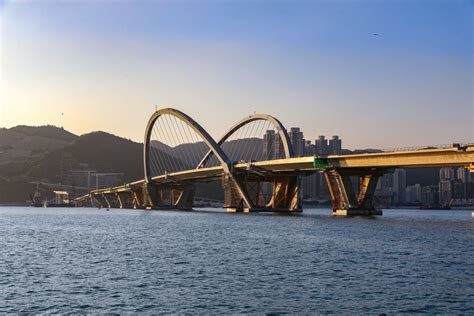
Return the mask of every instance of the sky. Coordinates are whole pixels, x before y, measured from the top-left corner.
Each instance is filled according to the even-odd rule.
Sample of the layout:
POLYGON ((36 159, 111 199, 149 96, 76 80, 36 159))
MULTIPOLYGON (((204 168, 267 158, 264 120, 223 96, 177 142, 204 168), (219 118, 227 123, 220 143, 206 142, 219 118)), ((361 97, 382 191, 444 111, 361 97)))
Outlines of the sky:
POLYGON ((100 130, 142 142, 147 121, 155 108, 174 107, 190 115, 217 139, 236 121, 246 115, 256 112, 272 114, 287 127, 300 126, 306 139, 314 140, 319 135, 340 135, 345 148, 385 148, 465 142, 474 142, 474 17, 474 1, 469 0, 305 1, 247 1, 4 1, 0 1, 0 127, 53 124, 79 134, 100 130))

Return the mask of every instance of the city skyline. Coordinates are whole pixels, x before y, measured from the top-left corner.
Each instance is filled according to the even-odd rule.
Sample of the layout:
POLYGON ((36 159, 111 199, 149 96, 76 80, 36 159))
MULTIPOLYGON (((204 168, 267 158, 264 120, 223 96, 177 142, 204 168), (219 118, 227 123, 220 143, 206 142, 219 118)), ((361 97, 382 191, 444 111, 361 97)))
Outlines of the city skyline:
POLYGON ((472 142, 474 138, 472 95, 473 52, 472 45, 472 3, 464 1, 407 2, 395 1, 380 4, 372 2, 275 2, 271 3, 207 2, 175 3, 167 2, 123 2, 111 4, 106 2, 5 2, 0 5, 1 31, 1 93, 0 126, 54 124, 78 134, 101 130, 143 142, 143 125, 155 107, 175 107, 188 113, 217 138, 237 117, 256 112, 265 112, 279 118, 286 127, 300 126, 313 141, 318 135, 341 135, 349 148, 378 148, 472 142))

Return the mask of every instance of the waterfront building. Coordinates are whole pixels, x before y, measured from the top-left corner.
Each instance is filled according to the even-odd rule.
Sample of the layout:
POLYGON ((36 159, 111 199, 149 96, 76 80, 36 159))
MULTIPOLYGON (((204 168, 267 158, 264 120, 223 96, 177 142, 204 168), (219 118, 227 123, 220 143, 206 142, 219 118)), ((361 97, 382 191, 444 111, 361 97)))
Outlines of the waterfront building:
POLYGON ((264 159, 269 160, 273 159, 275 155, 275 131, 273 130, 267 130, 263 137, 263 157, 264 159))
POLYGON ((289 133, 288 133, 293 149, 294 155, 295 157, 299 157, 304 155, 305 142, 304 137, 302 132, 301 132, 299 127, 292 127, 289 133))
POLYGON ((416 184, 411 186, 407 186, 405 189, 405 203, 412 204, 417 204, 421 203, 422 199, 422 193, 421 186, 420 184, 416 184))
POLYGON ((313 156, 315 153, 315 145, 311 144, 311 140, 305 140, 304 153, 305 156, 313 156))
POLYGON ((439 199, 440 205, 444 206, 449 204, 452 198, 452 181, 450 180, 440 180, 439 185, 439 199))
POLYGON ((285 158, 285 152, 282 141, 278 134, 276 134, 274 144, 275 148, 274 159, 278 159, 285 158))
POLYGON ((452 194, 452 198, 455 199, 465 199, 466 197, 466 184, 459 179, 456 179, 451 181, 452 194))
POLYGON ((342 140, 336 135, 334 135, 330 141, 329 139, 329 153, 332 154, 338 155, 341 154, 342 146, 342 140))
POLYGON ((404 199, 406 184, 406 171, 403 169, 396 169, 394 173, 393 174, 393 186, 392 184, 394 196, 393 203, 397 205, 402 204, 405 202, 405 197, 404 199))
POLYGON ((393 173, 387 173, 380 177, 380 178, 377 184, 376 190, 382 191, 387 190, 393 191, 393 173))
POLYGON ((470 199, 474 199, 474 181, 469 181, 465 183, 466 187, 466 198, 470 199))
POLYGON ((277 159, 285 157, 283 145, 279 135, 274 131, 276 130, 267 130, 263 137, 263 158, 267 160, 277 159))
MULTIPOLYGON (((324 135, 320 135, 313 145, 310 140, 305 140, 303 132, 297 127, 292 127, 288 132, 289 137, 295 157, 317 155, 340 154, 342 150, 342 141, 338 136, 334 136, 331 140, 326 139, 324 135)), ((301 194, 304 199, 319 200, 325 200, 329 199, 329 192, 324 174, 317 173, 301 179, 301 186, 300 190, 301 194)), ((273 130, 268 130, 263 137, 263 155, 264 159, 269 159, 284 158, 284 153, 283 145, 277 133, 273 130)))
POLYGON ((339 136, 335 135, 330 140, 326 139, 324 135, 320 135, 315 141, 315 151, 317 155, 323 155, 321 156, 332 154, 341 154, 342 150, 342 139, 339 138, 339 136))
POLYGON ((455 178, 455 176, 454 169, 450 167, 443 167, 445 168, 441 168, 439 173, 440 175, 440 180, 454 180, 455 178))
POLYGON ((458 168, 445 167, 440 169, 439 195, 440 205, 449 205, 451 199, 461 199, 472 198, 474 195, 474 188, 472 176, 468 170, 462 167, 458 168))
POLYGON ((313 200, 318 198, 318 188, 318 183, 320 174, 319 173, 315 173, 308 176, 302 178, 302 186, 303 198, 305 199, 309 199, 313 200))
POLYGON ((328 154, 328 144, 327 140, 324 135, 320 135, 315 141, 315 153, 318 155, 323 156, 328 154))
POLYGON ((456 174, 456 179, 459 179, 461 182, 466 183, 467 183, 474 180, 474 178, 469 170, 464 167, 460 167, 455 170, 456 174))
POLYGON ((393 203, 393 174, 389 173, 388 173, 380 177, 378 182, 377 183, 376 190, 374 195, 376 196, 377 206, 380 207, 385 208, 391 206, 393 203))
POLYGON ((454 177, 451 181, 452 199, 465 199, 474 198, 474 176, 469 170, 464 167, 458 167, 453 170, 454 177))
MULTIPOLYGON (((317 182, 319 181, 318 176, 320 174, 312 174, 308 176, 307 176, 302 179, 302 184, 303 198, 305 199, 309 199, 313 200, 317 198, 317 182)), ((315 147, 311 142, 310 140, 305 140, 304 145, 304 156, 313 156, 315 153, 315 147)))
POLYGON ((435 185, 430 185, 432 186, 423 186, 421 191, 421 201, 423 206, 439 206, 439 186, 435 185))

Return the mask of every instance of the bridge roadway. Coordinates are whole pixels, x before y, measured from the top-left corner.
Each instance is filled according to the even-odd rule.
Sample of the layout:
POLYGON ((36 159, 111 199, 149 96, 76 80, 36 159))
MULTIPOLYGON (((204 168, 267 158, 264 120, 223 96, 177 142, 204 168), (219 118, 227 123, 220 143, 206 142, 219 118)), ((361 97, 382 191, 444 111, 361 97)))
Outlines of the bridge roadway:
MULTIPOLYGON (((333 169, 356 173, 362 169, 366 170, 404 168, 461 166, 469 169, 474 173, 474 145, 456 146, 448 148, 442 148, 422 149, 388 152, 342 155, 333 155, 322 157, 301 157, 253 162, 242 162, 232 165, 235 171, 244 171, 282 173, 296 173, 325 171, 333 169)), ((166 183, 196 181, 224 177, 224 170, 222 166, 199 168, 186 170, 153 177, 152 181, 157 184, 166 183)), ((91 191, 94 195, 127 192, 143 185, 146 180, 139 180, 128 184, 120 186, 91 191)))
MULTIPOLYGON (((216 142, 203 127, 183 112, 170 108, 163 108, 153 113, 146 125, 143 152, 144 179, 120 186, 93 191, 89 194, 74 200, 77 206, 88 206, 100 205, 110 207, 159 208, 192 208, 196 189, 195 183, 221 178, 224 192, 224 207, 230 212, 301 212, 302 208, 299 202, 301 189, 300 177, 317 172, 323 173, 329 190, 334 215, 380 215, 382 211, 376 209, 372 203, 378 180, 383 174, 392 172, 396 168, 461 166, 474 171, 474 144, 462 145, 458 144, 447 148, 434 147, 386 152, 318 157, 295 157, 288 132, 279 120, 267 114, 254 114, 246 116, 237 122, 216 142), (185 170, 186 166, 170 159, 168 154, 158 148, 159 144, 164 144, 170 148, 177 148, 181 145, 195 144, 199 142, 207 147, 207 153, 194 169, 185 170), (262 155, 254 154, 248 139, 256 138, 264 140, 266 136, 268 141, 262 151, 262 155), (272 160, 265 160, 264 152, 280 158, 272 160), (235 146, 235 140, 248 140, 235 146), (353 177, 358 177, 358 181, 354 181, 353 177)), ((196 161, 183 151, 177 159, 192 166, 196 161)))

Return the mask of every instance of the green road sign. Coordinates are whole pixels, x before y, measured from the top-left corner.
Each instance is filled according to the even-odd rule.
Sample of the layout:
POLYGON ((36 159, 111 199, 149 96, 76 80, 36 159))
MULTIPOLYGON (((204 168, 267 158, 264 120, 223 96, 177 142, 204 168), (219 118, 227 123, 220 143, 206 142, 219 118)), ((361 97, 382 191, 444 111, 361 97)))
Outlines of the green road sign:
POLYGON ((328 168, 329 166, 327 158, 315 157, 314 156, 313 167, 316 169, 323 169, 323 170, 328 168))

